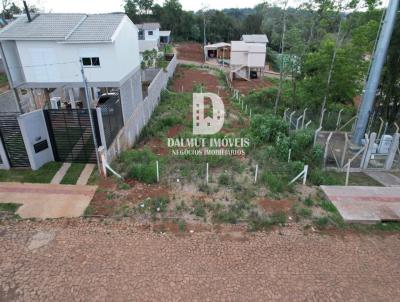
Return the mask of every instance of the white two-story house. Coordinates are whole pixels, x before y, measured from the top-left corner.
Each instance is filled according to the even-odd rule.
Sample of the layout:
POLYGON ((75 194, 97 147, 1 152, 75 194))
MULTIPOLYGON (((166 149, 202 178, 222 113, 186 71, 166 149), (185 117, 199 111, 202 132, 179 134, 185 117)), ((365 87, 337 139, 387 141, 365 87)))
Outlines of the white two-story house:
POLYGON ((61 105, 73 107, 78 106, 85 106, 84 98, 83 81, 81 70, 82 65, 90 89, 92 106, 96 106, 96 102, 101 94, 112 90, 120 93, 124 119, 128 119, 134 108, 136 103, 142 101, 138 29, 125 14, 119 13, 89 15, 85 14, 62 14, 56 13, 44 14, 40 13, 29 16, 23 16, 0 31, 0 48, 9 80, 10 85, 14 90, 20 105, 21 112, 27 112, 43 107, 51 98, 58 97, 61 105))
POLYGON ((140 54, 148 50, 152 50, 154 49, 158 50, 161 44, 166 44, 170 43, 170 39, 171 31, 160 31, 160 23, 143 23, 137 25, 139 32, 139 44, 140 54))

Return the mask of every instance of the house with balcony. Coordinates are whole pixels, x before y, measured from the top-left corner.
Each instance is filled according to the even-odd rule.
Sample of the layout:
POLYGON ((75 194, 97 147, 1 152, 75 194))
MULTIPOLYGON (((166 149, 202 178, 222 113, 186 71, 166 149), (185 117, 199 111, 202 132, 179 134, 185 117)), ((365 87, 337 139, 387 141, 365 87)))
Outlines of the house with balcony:
POLYGON ((125 14, 117 13, 88 15, 76 13, 72 14, 47 13, 31 14, 27 13, 0 31, 0 51, 10 86, 16 98, 20 112, 0 116, 0 141, 5 152, 1 157, 9 163, 6 167, 30 166, 35 170, 46 162, 53 160, 65 162, 96 162, 96 146, 110 147, 123 127, 132 119, 135 111, 143 102, 138 36, 138 29, 125 14), (93 132, 97 140, 92 137, 93 132))
POLYGON ((49 105, 51 100, 59 102, 53 102, 53 108, 82 108, 86 106, 84 100, 85 96, 83 79, 81 70, 82 66, 90 91, 90 103, 95 107, 101 95, 110 91, 119 92, 124 110, 124 118, 128 118, 136 103, 142 101, 141 87, 138 30, 126 15, 121 13, 101 14, 78 14, 41 13, 22 16, 0 31, 0 51, 3 58, 10 85, 14 91, 20 106, 20 110, 24 113, 49 105))
POLYGON ((133 145, 150 118, 153 111, 160 100, 161 91, 166 88, 168 80, 172 77, 177 64, 176 57, 170 58, 168 65, 165 69, 158 70, 144 90, 142 86, 139 46, 139 30, 126 15, 121 13, 99 14, 75 14, 41 13, 32 15, 28 13, 0 31, 0 51, 11 89, 17 100, 19 112, 0 112, 0 170, 19 167, 30 167, 35 170, 50 161, 89 163, 96 163, 98 158, 102 158, 102 165, 133 145), (142 98, 145 90, 146 97, 142 98))

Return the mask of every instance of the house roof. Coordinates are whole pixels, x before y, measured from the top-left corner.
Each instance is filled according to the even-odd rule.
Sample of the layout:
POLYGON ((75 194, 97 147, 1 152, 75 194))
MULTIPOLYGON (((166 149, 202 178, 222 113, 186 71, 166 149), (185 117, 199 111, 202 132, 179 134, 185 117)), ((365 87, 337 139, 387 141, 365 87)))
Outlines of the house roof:
POLYGON ((62 41, 67 43, 86 42, 111 42, 114 34, 125 15, 121 13, 101 14, 95 14, 91 15, 83 14, 60 14, 56 13, 44 14, 39 13, 32 16, 32 20, 30 23, 25 15, 21 17, 0 31, 0 40, 33 40, 62 41))
POLYGON ((226 47, 230 47, 231 45, 231 44, 223 42, 218 42, 220 43, 210 44, 205 46, 205 49, 216 49, 226 47))
POLYGON ((160 36, 170 36, 171 35, 171 31, 160 31, 160 36))
POLYGON ((263 34, 255 34, 251 35, 242 35, 242 41, 249 43, 268 43, 269 41, 267 35, 263 34))
POLYGON ((160 24, 158 23, 143 23, 141 24, 136 24, 136 25, 139 29, 146 30, 155 30, 160 28, 160 24))
POLYGON ((242 41, 232 41, 231 44, 231 51, 234 52, 241 52, 260 53, 265 53, 266 51, 266 45, 261 43, 249 43, 242 41))

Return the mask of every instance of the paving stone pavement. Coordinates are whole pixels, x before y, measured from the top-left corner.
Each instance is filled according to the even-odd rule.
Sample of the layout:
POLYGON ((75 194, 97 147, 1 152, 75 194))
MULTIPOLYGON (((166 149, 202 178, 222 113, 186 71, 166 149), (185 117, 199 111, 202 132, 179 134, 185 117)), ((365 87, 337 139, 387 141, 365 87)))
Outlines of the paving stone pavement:
POLYGON ((242 234, 231 236, 214 233, 197 233, 180 236, 169 234, 157 234, 147 230, 141 230, 124 222, 111 224, 77 220, 64 220, 55 222, 20 222, 0 226, 0 301, 375 301, 400 301, 400 235, 367 235, 347 234, 343 236, 310 233, 306 235, 296 226, 268 233, 242 234), (34 249, 27 248, 35 237, 45 241, 34 249))

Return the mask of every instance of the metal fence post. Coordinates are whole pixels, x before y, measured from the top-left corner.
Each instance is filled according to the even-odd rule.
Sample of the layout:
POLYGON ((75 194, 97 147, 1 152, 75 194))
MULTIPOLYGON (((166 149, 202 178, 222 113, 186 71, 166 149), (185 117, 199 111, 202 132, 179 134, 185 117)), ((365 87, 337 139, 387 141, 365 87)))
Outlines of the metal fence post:
POLYGON ((307 165, 305 165, 304 169, 303 184, 303 185, 307 185, 306 184, 308 173, 309 166, 307 165))
POLYGON ((156 161, 156 170, 157 182, 160 182, 159 167, 159 161, 156 161))
POLYGON ((345 186, 348 186, 349 180, 349 176, 350 170, 351 160, 349 159, 348 161, 346 173, 346 177, 345 186))
POLYGON ((208 185, 209 181, 209 165, 207 162, 206 167, 206 182, 208 185))

